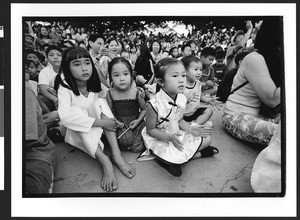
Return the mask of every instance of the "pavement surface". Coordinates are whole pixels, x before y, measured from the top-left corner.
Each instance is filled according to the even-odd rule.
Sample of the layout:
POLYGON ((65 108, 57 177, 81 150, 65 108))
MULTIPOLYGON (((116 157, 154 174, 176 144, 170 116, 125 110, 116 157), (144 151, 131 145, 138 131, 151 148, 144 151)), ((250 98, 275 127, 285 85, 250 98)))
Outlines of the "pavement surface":
MULTIPOLYGON (((136 193, 194 193, 207 193, 215 195, 221 193, 231 193, 235 194, 242 193, 253 193, 250 182, 251 171, 256 158, 262 149, 260 146, 248 143, 237 139, 229 135, 222 127, 222 119, 223 109, 219 110, 215 110, 211 120, 214 124, 214 132, 212 136, 213 140, 211 145, 216 146, 219 150, 219 154, 209 158, 203 158, 192 160, 188 163, 182 166, 183 174, 179 177, 175 177, 170 174, 153 160, 140 162, 136 160, 140 153, 121 152, 126 161, 133 163, 136 168, 137 172, 136 176, 131 179, 125 177, 115 165, 114 169, 118 183, 118 189, 112 193, 128 193, 134 195, 136 193)), ((57 144, 56 158, 57 160, 53 190, 53 194, 68 193, 106 193, 101 188, 100 183, 102 176, 102 170, 98 161, 80 150, 64 142, 57 144)))

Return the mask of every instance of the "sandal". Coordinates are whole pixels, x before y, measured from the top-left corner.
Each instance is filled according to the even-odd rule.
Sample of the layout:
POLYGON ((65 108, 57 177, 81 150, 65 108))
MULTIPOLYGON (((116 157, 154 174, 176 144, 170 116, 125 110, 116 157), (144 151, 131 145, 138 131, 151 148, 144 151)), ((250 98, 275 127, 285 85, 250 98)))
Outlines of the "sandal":
POLYGON ((219 152, 218 148, 211 146, 209 146, 199 151, 201 154, 201 158, 207 157, 211 157, 214 156, 214 155, 219 153, 219 152))
POLYGON ((167 164, 158 159, 156 160, 158 164, 164 168, 171 174, 176 177, 178 177, 182 175, 182 170, 180 166, 175 164, 167 164))

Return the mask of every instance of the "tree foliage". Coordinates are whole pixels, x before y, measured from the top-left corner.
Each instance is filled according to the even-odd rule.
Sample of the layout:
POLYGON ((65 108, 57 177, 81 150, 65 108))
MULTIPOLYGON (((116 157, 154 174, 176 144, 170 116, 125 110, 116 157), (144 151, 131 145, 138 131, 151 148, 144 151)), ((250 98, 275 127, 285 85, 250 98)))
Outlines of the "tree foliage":
POLYGON ((102 32, 105 30, 117 30, 127 32, 135 30, 139 31, 144 30, 146 26, 154 28, 158 27, 165 28, 168 21, 172 21, 177 24, 192 25, 196 29, 211 27, 215 26, 220 28, 224 27, 233 26, 239 29, 245 29, 245 20, 251 20, 255 22, 259 21, 263 17, 229 16, 174 16, 142 16, 138 17, 134 16, 123 17, 117 16, 112 16, 108 17, 58 17, 44 18, 46 17, 38 18, 32 18, 31 20, 47 21, 51 23, 54 21, 58 21, 67 22, 74 27, 84 27, 96 30, 102 32))

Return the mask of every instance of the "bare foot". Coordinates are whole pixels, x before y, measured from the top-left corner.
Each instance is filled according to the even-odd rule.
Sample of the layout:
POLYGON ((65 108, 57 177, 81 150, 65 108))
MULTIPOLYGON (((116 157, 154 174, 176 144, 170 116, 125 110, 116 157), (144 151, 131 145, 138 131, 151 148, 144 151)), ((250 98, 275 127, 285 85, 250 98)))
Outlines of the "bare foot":
POLYGON ((117 182, 116 178, 114 174, 113 167, 112 163, 109 161, 105 163, 103 163, 103 174, 101 184, 101 186, 103 190, 108 192, 113 191, 117 189, 117 182))
POLYGON ((133 178, 135 176, 136 172, 136 168, 132 165, 125 161, 124 159, 121 155, 115 156, 117 155, 113 155, 113 160, 115 163, 119 168, 124 175, 128 178, 133 178))

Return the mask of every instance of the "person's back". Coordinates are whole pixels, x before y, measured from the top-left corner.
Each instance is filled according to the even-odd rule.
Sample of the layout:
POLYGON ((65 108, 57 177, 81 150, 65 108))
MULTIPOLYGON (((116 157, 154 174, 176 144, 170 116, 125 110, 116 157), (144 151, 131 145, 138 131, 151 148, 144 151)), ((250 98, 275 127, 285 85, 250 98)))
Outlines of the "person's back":
POLYGON ((232 86, 234 78, 244 58, 248 53, 249 52, 241 52, 237 54, 234 60, 236 65, 236 67, 232 69, 225 73, 225 75, 223 79, 218 86, 217 97, 219 97, 219 100, 223 102, 226 102, 232 90, 232 86))
POLYGON ((261 113, 262 103, 272 108, 280 106, 280 88, 276 84, 276 80, 280 82, 281 77, 271 77, 283 73, 284 67, 281 61, 283 56, 282 51, 282 20, 278 17, 265 19, 255 41, 255 47, 257 51, 252 52, 245 57, 234 79, 232 88, 236 88, 243 83, 248 82, 247 84, 229 96, 224 108, 224 113, 222 117, 222 124, 225 130, 233 136, 246 141, 264 146, 268 145, 274 133, 278 126, 278 116, 280 120, 280 112, 274 113, 275 118, 266 116, 261 113), (269 37, 270 31, 274 34, 272 38, 269 37))
POLYGON ((216 96, 220 98, 218 99, 223 102, 226 102, 229 95, 230 94, 233 81, 235 75, 236 75, 238 68, 239 67, 235 67, 226 73, 226 74, 220 83, 218 87, 217 93, 216 96))
MULTIPOLYGON (((248 82, 248 84, 244 86, 229 96, 224 109, 224 112, 232 111, 236 111, 240 112, 249 113, 254 115, 259 116, 259 108, 261 104, 261 100, 258 95, 256 91, 254 91, 252 87, 248 82)), ((239 86, 247 81, 246 70, 247 72, 247 65, 243 65, 244 61, 247 62, 251 57, 253 60, 253 57, 258 55, 258 52, 254 52, 245 57, 245 58, 237 72, 232 84, 232 89, 233 89, 239 86)))

